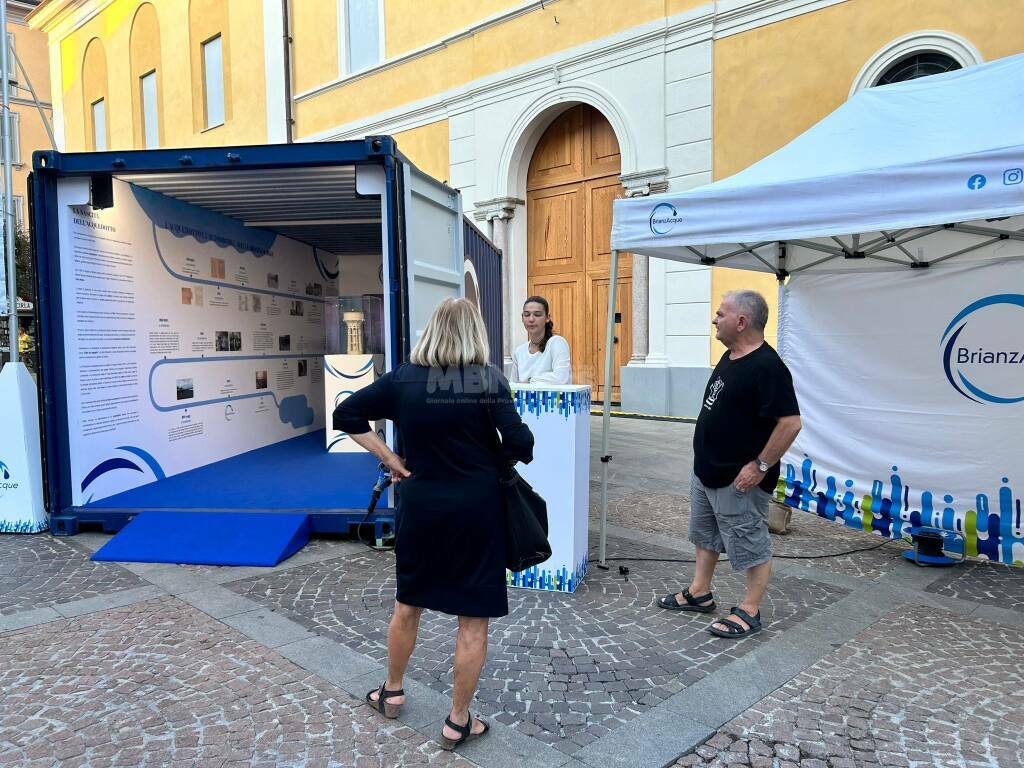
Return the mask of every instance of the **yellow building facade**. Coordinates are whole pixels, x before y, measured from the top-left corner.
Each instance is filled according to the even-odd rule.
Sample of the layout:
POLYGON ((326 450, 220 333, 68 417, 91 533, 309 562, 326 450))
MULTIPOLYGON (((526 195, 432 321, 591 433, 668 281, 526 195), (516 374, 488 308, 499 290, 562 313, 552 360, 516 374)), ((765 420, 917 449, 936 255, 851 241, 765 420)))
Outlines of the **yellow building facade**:
MULTIPOLYGON (((30 16, 31 26, 47 34, 57 139, 64 150, 319 141, 388 133, 423 170, 461 190, 466 211, 504 252, 506 290, 506 358, 525 337, 517 318, 524 297, 536 291, 551 297, 556 327, 573 345, 577 379, 599 384, 609 267, 610 208, 613 197, 685 190, 733 174, 777 149, 833 110, 858 89, 897 79, 971 65, 1024 51, 1023 0, 629 0, 49 0, 30 16)), ((637 257, 624 259, 614 394, 627 410, 695 416, 707 374, 722 353, 709 324, 723 293, 741 287, 757 287, 775 307, 775 280, 729 269, 696 267, 637 257)), ((774 342, 774 317, 767 333, 774 342)))

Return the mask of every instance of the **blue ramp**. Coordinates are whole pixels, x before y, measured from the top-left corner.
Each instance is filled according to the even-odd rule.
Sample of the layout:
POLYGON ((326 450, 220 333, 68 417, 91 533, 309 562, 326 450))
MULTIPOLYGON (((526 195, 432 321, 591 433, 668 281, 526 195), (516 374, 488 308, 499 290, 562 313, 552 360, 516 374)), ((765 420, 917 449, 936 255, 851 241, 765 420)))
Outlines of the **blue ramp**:
POLYGON ((202 512, 147 511, 139 514, 93 556, 91 560, 237 566, 274 566, 298 551, 309 541, 310 529, 308 515, 299 513, 202 512))

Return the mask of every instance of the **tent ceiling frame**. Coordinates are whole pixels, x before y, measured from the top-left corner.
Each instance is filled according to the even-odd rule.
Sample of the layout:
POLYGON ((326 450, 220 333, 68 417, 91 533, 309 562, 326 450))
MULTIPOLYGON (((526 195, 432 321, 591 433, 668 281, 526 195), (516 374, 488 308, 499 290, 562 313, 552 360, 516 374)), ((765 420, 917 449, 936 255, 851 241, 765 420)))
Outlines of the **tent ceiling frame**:
POLYGON ((789 270, 788 274, 794 274, 808 270, 823 263, 834 260, 839 257, 836 255, 829 255, 817 261, 789 270))
MULTIPOLYGON (((885 240, 891 243, 895 247, 897 248, 914 263, 918 263, 921 261, 908 251, 902 242, 897 242, 897 236, 893 236, 883 230, 881 232, 885 240)), ((903 230, 900 232, 904 232, 907 230, 903 230)))
POLYGON ((994 237, 989 239, 964 248, 960 250, 932 260, 930 263, 934 264, 942 262, 995 243, 1005 239, 1001 237, 994 237))
POLYGON ((984 235, 996 237, 999 239, 1012 239, 1024 241, 1024 232, 1017 230, 1003 230, 992 227, 987 227, 960 223, 956 224, 948 225, 948 228, 954 231, 980 235, 984 235))
MULTIPOLYGON (((777 241, 763 241, 751 246, 744 243, 739 243, 740 248, 717 257, 701 256, 701 263, 708 266, 712 266, 735 256, 748 253, 756 258, 760 258, 755 251, 760 248, 771 245, 777 241)), ((765 262, 768 267, 772 269, 771 265, 765 262)))
MULTIPOLYGON (((778 248, 777 266, 772 264, 754 251, 768 243, 750 246, 740 243, 742 247, 716 259, 712 263, 720 262, 726 258, 744 253, 748 253, 774 272, 779 280, 783 280, 790 275, 805 271, 840 257, 848 259, 870 259, 914 269, 925 268, 971 252, 1004 240, 1024 241, 1024 229, 1013 230, 959 223, 902 229, 894 232, 880 231, 880 236, 864 242, 860 251, 856 249, 860 234, 850 235, 853 244, 852 248, 842 241, 839 236, 829 236, 839 247, 802 239, 792 239, 775 241, 778 248), (906 244, 942 231, 950 231, 986 238, 981 241, 944 255, 927 260, 919 259, 906 248, 906 244), (788 245, 828 254, 826 257, 791 269, 786 268, 784 264, 788 245), (897 249, 906 259, 883 255, 890 249, 897 249)), ((692 246, 685 246, 689 250, 699 254, 692 246)))
POLYGON ((845 252, 839 249, 810 241, 797 239, 782 241, 789 244, 829 254, 832 256, 844 256, 845 252))

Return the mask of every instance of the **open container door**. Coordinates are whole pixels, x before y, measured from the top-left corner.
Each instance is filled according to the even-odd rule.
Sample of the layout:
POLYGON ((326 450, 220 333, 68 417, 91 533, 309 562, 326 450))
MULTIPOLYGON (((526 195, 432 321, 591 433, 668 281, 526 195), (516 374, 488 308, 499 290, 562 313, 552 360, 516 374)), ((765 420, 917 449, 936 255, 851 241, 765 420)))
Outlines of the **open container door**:
POLYGON ((425 174, 406 161, 403 166, 403 195, 405 230, 405 247, 407 274, 407 312, 410 347, 415 345, 437 305, 446 298, 461 298, 464 291, 462 268, 463 254, 461 203, 459 193, 425 174))
POLYGON ((163 508, 191 511, 287 510, 308 512, 314 531, 344 531, 361 518, 376 475, 376 462, 369 454, 326 455, 323 430, 330 413, 322 386, 327 300, 334 295, 381 296, 388 368, 404 360, 403 317, 410 274, 423 275, 430 286, 447 285, 444 295, 458 295, 458 275, 451 268, 461 252, 450 222, 459 216, 458 194, 406 167, 387 136, 362 141, 270 146, 68 154, 36 153, 33 230, 38 255, 49 505, 57 532, 72 534, 81 521, 117 530, 140 511, 163 508), (405 207, 419 222, 413 252, 423 264, 404 270, 405 207), (374 169, 382 182, 372 194, 356 189, 357 170, 374 169), (406 207, 402 183, 417 191, 406 207))

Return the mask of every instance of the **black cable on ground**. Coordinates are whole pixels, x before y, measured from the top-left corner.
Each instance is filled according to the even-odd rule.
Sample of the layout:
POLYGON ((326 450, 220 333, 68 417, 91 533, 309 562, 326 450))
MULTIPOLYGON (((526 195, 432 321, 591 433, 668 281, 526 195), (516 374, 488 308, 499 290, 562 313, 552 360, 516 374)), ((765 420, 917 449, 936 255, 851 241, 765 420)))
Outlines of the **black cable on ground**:
MULTIPOLYGON (((893 540, 885 540, 878 544, 868 547, 858 548, 832 553, 809 555, 791 555, 777 554, 773 555, 773 559, 791 559, 795 560, 812 559, 826 559, 844 556, 857 553, 875 550, 893 542, 893 540)), ((658 562, 675 563, 695 563, 696 559, 674 558, 621 557, 606 557, 606 561, 658 562)), ((728 557, 722 557, 718 562, 728 562, 728 557)), ((598 559, 597 555, 592 554, 593 562, 597 563, 598 559)))

